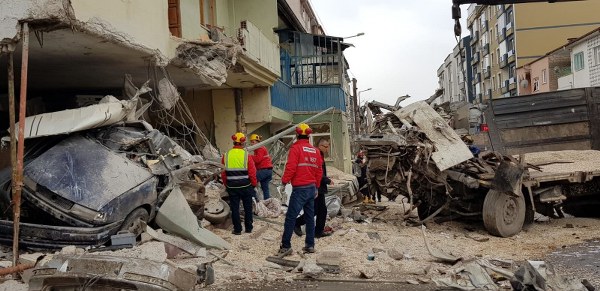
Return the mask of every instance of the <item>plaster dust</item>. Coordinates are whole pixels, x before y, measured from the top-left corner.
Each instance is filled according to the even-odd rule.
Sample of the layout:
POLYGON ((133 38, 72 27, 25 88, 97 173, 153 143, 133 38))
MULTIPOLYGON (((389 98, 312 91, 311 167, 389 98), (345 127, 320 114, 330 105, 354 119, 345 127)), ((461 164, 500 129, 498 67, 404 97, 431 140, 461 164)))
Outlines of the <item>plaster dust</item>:
MULTIPOLYGON (((373 280, 400 280, 426 278, 439 274, 436 269, 451 267, 435 261, 429 254, 424 245, 423 237, 418 227, 403 226, 401 221, 361 223, 335 218, 338 230, 331 236, 316 240, 316 253, 304 256, 318 258, 319 254, 326 251, 336 251, 341 253, 341 274, 321 274, 326 278, 359 279, 360 270, 374 270, 373 280), (386 252, 403 253, 403 258, 396 260, 389 256, 386 252), (367 254, 374 250, 375 261, 367 261, 367 254)), ((466 259, 473 258, 512 260, 516 262, 527 260, 543 260, 546 254, 566 246, 576 244, 598 237, 600 226, 595 219, 575 218, 565 218, 541 223, 537 222, 517 235, 509 238, 501 238, 488 235, 481 222, 476 223, 450 222, 439 224, 427 224, 427 237, 432 246, 440 250, 466 259), (490 239, 483 242, 474 241, 473 237, 490 239), (566 228, 565 224, 572 224, 575 228, 566 228)), ((245 233, 240 236, 231 235, 230 230, 214 229, 215 233, 231 243, 233 247, 225 258, 236 266, 229 266, 221 262, 215 262, 216 286, 233 281, 248 283, 263 281, 288 281, 301 274, 273 268, 265 261, 266 257, 274 255, 278 250, 283 229, 282 225, 270 224, 269 228, 255 240, 245 233)), ((304 245, 304 237, 299 237, 294 234, 291 241, 294 255, 286 258, 293 260, 304 260, 298 253, 304 245)), ((255 219, 254 229, 260 229, 268 223, 255 219)), ((284 216, 272 220, 283 223, 284 216)), ((394 216, 393 209, 402 210, 401 206, 388 210, 394 216)), ((393 202, 382 202, 384 206, 393 202)))

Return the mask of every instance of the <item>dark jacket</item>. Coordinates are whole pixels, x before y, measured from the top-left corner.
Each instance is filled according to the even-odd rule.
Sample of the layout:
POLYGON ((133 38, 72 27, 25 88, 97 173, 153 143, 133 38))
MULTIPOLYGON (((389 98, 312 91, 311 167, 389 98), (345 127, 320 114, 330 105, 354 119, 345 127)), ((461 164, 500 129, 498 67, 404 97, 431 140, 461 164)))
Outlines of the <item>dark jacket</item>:
POLYGON ((324 152, 320 151, 321 157, 323 161, 322 166, 323 173, 322 174, 320 185, 318 189, 318 191, 319 195, 323 194, 323 195, 327 193, 328 189, 327 190, 327 185, 331 183, 331 179, 327 176, 326 162, 325 164, 324 152))

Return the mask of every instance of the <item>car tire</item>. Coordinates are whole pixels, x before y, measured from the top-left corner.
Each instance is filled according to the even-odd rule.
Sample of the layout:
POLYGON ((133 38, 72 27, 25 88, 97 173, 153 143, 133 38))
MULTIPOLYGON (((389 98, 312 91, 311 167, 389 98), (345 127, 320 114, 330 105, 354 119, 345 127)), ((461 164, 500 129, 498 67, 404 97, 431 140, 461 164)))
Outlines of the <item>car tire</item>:
POLYGON ((485 198, 482 212, 484 225, 486 229, 490 234, 501 237, 509 237, 518 234, 521 230, 524 224, 526 216, 526 204, 525 199, 522 194, 517 197, 506 193, 493 190, 489 190, 485 198))
POLYGON ((11 189, 10 184, 12 176, 11 168, 0 169, 0 213, 12 216, 11 201, 11 189), (6 210, 11 209, 10 212, 6 210))
POLYGON ((140 207, 134 210, 127 216, 123 222, 119 231, 129 231, 137 235, 141 234, 144 231, 140 225, 139 220, 144 221, 142 222, 147 223, 149 219, 149 212, 145 209, 140 207))
POLYGON ((204 213, 204 219, 208 221, 213 225, 220 224, 226 221, 229 216, 231 211, 228 203, 221 199, 217 201, 209 201, 205 204, 204 213))

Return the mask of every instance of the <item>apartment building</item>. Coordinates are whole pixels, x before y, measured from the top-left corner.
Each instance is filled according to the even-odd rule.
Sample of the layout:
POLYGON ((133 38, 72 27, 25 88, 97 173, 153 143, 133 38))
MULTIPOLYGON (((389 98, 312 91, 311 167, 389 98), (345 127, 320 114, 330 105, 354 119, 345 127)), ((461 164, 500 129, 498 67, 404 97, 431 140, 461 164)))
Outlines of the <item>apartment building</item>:
POLYGON ((470 45, 470 37, 468 36, 461 40, 461 42, 455 46, 452 52, 445 59, 443 64, 437 69, 439 88, 443 90, 443 94, 434 100, 433 104, 441 104, 447 102, 453 103, 458 102, 463 102, 467 101, 471 103, 473 102, 475 95, 472 89, 472 86, 468 85, 473 78, 471 67, 472 59, 470 45))
POLYGON ((600 1, 578 1, 574 2, 548 3, 533 3, 502 5, 471 5, 468 9, 468 27, 472 38, 473 62, 473 74, 484 72, 480 81, 474 77, 473 85, 476 92, 483 92, 481 102, 493 98, 499 98, 519 95, 522 84, 518 86, 517 72, 516 68, 542 57, 549 51, 566 42, 568 38, 578 37, 600 24, 600 16, 597 12, 600 8, 600 1), (478 57, 483 58, 483 62, 476 62, 478 57))
POLYGON ((600 86, 600 28, 597 28, 582 36, 573 40, 560 49, 567 52, 569 57, 570 63, 565 67, 559 67, 559 71, 564 73, 558 76, 558 90, 562 90, 574 88, 595 87, 600 86))

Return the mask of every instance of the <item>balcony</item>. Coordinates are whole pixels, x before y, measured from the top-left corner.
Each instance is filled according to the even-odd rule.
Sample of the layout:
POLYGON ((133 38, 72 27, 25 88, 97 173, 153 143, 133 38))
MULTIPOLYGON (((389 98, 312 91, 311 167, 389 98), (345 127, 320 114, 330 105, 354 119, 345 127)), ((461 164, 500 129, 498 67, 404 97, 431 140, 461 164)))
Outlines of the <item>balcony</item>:
POLYGON ((484 70, 484 79, 489 79, 491 75, 491 70, 490 66, 487 66, 484 70))
POLYGON ((490 43, 486 43, 482 48, 482 55, 484 56, 488 55, 490 51, 489 44, 490 43))
POLYGON ((480 83, 481 81, 481 73, 477 73, 474 75, 474 79, 473 79, 475 84, 480 83))
POLYGON ((272 86, 275 82, 280 74, 279 49, 278 45, 272 41, 253 24, 249 21, 241 21, 238 33, 238 39, 243 49, 243 54, 238 58, 238 62, 243 68, 243 72, 234 72, 228 76, 230 82, 240 87, 247 87, 251 85, 243 85, 248 84, 266 86, 272 86))
POLYGON ((502 84, 504 85, 501 87, 501 91, 503 95, 509 91, 509 80, 505 80, 502 84))
POLYGON ((514 26, 513 28, 512 22, 508 22, 506 26, 506 35, 509 36, 513 34, 514 32, 514 26))
POLYGON ((486 31, 486 33, 489 29, 489 21, 485 20, 484 22, 483 20, 482 27, 482 31, 486 31))
POLYGON ((472 36, 471 37, 470 45, 473 46, 476 44, 479 39, 479 31, 474 31, 472 36))
POLYGON ((499 43, 506 39, 506 28, 502 28, 498 34, 498 43, 499 43))
POLYGON ((505 54, 500 58, 500 60, 499 64, 500 68, 505 68, 508 64, 508 56, 509 55, 505 54))
POLYGON ((473 57, 472 64, 477 64, 480 60, 480 53, 478 52, 474 54, 473 57))
POLYGON ((508 55, 508 60, 507 60, 509 64, 514 63, 516 59, 516 57, 514 51, 515 50, 510 50, 509 52, 508 50, 507 57, 508 55))
POLYGON ((510 91, 515 90, 517 88, 517 84, 516 79, 515 77, 511 77, 508 81, 508 86, 510 91))

